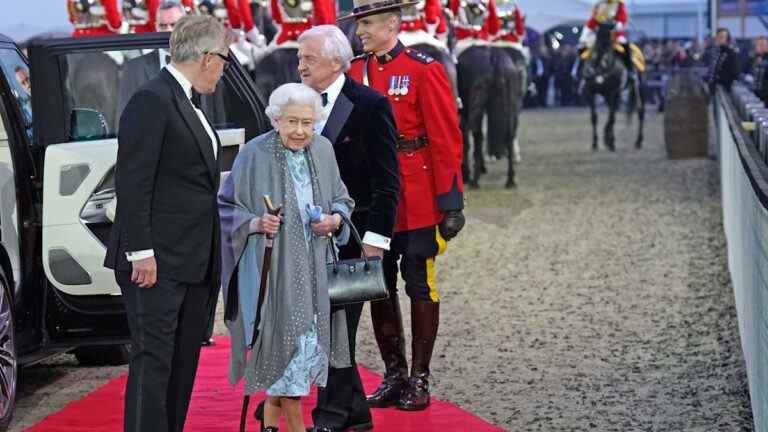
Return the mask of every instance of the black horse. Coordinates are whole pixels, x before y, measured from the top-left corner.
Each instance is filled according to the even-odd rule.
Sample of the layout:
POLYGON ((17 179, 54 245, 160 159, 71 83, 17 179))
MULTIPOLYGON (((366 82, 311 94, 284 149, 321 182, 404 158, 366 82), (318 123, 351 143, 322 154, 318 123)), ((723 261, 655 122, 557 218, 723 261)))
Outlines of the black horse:
POLYGON ((494 73, 490 47, 486 45, 473 45, 463 50, 458 57, 457 74, 459 95, 462 102, 462 107, 460 111, 460 123, 463 135, 464 151, 462 170, 465 182, 472 188, 478 188, 480 176, 486 172, 483 151, 484 136, 483 129, 483 119, 485 115, 491 108, 492 93, 494 86, 494 73), (470 148, 473 149, 473 161, 471 169, 469 159, 470 148))
POLYGON ((255 66, 252 76, 255 84, 261 95, 264 101, 274 90, 282 84, 301 81, 298 71, 298 49, 294 45, 283 48, 279 47, 271 47, 269 52, 258 60, 255 66))
POLYGON ((639 125, 638 135, 635 144, 638 149, 642 147, 645 109, 643 95, 640 90, 642 83, 642 75, 638 72, 635 79, 628 79, 629 74, 626 66, 614 49, 612 35, 615 25, 614 23, 604 23, 599 26, 597 33, 596 41, 589 59, 581 66, 581 81, 580 86, 585 97, 589 100, 593 133, 592 150, 598 150, 598 139, 597 126, 598 118, 596 104, 597 95, 603 96, 609 111, 609 116, 604 129, 604 144, 610 151, 615 151, 615 141, 614 128, 616 117, 616 113, 619 108, 622 91, 626 84, 632 94, 630 100, 635 102, 638 111, 639 125))
POLYGON ((516 187, 513 145, 518 133, 519 119, 526 90, 527 78, 527 67, 525 58, 519 50, 509 47, 491 46, 491 60, 494 78, 489 99, 488 120, 488 148, 489 154, 499 157, 507 156, 508 162, 508 169, 506 187, 516 187))

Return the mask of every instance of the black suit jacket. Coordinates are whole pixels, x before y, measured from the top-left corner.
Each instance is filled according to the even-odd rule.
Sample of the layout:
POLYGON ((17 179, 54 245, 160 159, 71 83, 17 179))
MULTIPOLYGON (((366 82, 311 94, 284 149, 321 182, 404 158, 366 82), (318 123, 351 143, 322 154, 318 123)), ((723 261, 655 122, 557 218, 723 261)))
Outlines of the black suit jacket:
MULTIPOLYGON (((209 136, 182 88, 169 72, 164 70, 139 89, 129 101, 121 117, 115 178, 117 209, 104 266, 119 270, 131 270, 124 252, 154 249, 159 277, 167 277, 181 282, 198 283, 209 277, 218 282, 219 254, 219 221, 216 197, 219 185, 220 171, 209 136)), ((221 155, 221 147, 217 136, 216 145, 221 155)))
POLYGON ((398 164, 395 147, 397 134, 394 117, 388 98, 346 76, 343 88, 333 107, 322 133, 327 138, 333 143, 337 161, 342 179, 355 203, 353 220, 361 235, 367 230, 391 238, 394 226, 400 186, 398 164))

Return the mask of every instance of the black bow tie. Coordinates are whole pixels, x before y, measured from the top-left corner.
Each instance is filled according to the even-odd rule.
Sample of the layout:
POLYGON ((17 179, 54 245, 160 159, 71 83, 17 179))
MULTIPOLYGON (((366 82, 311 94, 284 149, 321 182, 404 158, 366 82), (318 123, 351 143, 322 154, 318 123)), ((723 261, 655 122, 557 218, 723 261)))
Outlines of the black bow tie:
POLYGON ((322 93, 321 95, 322 101, 322 105, 323 107, 327 106, 328 102, 328 94, 326 93, 322 93))
POLYGON ((171 64, 171 56, 168 54, 166 54, 164 58, 166 66, 171 64))

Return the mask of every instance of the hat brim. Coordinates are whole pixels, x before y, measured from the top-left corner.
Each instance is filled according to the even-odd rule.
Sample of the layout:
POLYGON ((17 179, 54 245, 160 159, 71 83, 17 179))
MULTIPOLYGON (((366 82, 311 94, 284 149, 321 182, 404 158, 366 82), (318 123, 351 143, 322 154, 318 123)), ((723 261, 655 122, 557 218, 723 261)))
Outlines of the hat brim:
POLYGON ((403 2, 379 7, 370 9, 353 12, 344 16, 337 18, 337 22, 346 20, 351 19, 359 18, 367 16, 374 15, 394 10, 401 9, 408 6, 414 5, 419 3, 419 1, 406 1, 408 2, 403 2))

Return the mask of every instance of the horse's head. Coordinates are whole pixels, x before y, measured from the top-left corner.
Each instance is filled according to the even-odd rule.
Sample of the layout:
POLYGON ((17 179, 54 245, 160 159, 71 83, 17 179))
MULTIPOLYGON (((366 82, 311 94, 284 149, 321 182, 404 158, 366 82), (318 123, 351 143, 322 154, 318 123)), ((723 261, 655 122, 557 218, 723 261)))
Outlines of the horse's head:
POLYGON ((596 34, 596 38, 595 47, 599 50, 603 50, 612 46, 613 42, 613 32, 616 26, 615 22, 611 21, 607 21, 599 24, 596 34))

